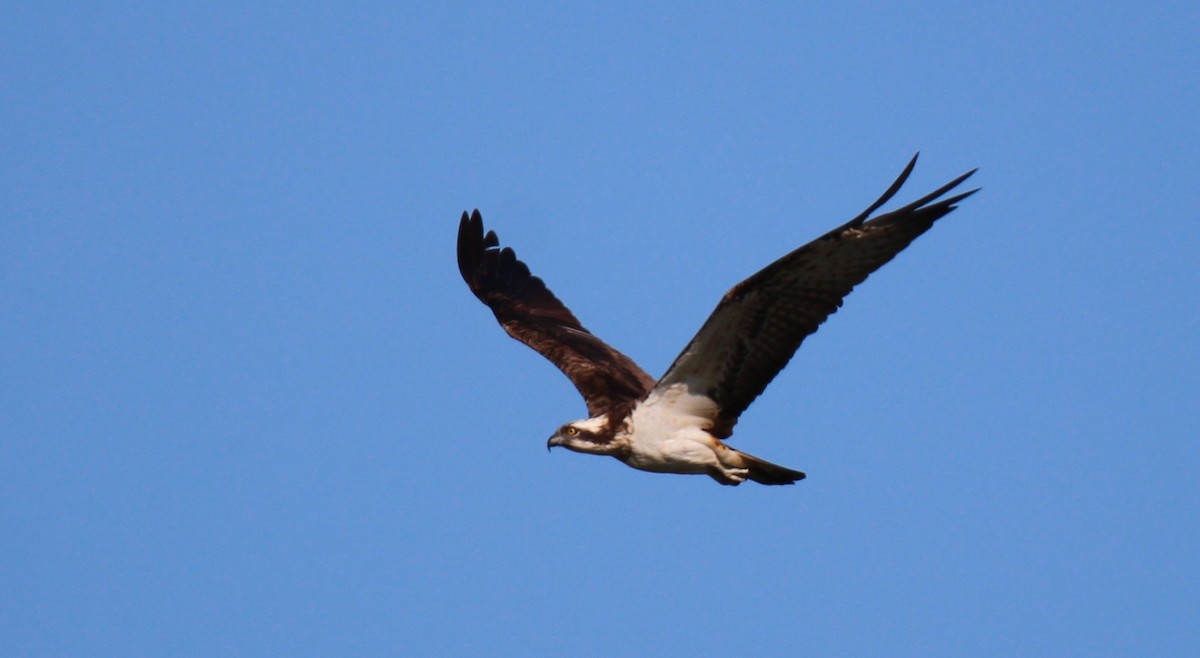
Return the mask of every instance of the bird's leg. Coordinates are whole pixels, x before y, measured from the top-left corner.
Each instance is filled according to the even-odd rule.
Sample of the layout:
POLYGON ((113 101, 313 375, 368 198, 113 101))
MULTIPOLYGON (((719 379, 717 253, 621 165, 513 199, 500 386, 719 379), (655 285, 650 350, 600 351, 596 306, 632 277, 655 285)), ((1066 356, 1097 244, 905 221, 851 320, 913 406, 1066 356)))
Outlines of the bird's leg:
POLYGON ((749 474, 749 469, 741 468, 731 468, 727 467, 722 464, 718 464, 708 468, 708 474, 720 484, 725 485, 735 486, 745 481, 749 474))

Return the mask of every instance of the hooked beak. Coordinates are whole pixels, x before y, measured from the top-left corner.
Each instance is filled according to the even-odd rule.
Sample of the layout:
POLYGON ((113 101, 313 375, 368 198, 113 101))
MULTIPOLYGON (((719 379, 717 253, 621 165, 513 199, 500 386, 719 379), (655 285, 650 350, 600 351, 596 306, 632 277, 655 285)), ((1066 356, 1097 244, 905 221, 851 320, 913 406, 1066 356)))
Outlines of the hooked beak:
POLYGON ((556 433, 550 437, 546 444, 548 452, 554 447, 559 447, 563 445, 563 441, 562 437, 560 433, 556 433))

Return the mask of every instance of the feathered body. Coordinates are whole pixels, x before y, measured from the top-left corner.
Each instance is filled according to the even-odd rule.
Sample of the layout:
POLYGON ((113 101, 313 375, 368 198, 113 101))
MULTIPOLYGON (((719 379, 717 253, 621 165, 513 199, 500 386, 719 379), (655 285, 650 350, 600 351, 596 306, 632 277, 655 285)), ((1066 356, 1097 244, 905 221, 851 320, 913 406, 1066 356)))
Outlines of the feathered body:
POLYGON ((655 380, 626 356, 589 332, 508 247, 501 249, 495 232, 485 232, 479 212, 463 213, 458 235, 458 263, 462 276, 474 294, 492 310, 500 324, 513 337, 542 354, 567 375, 585 399, 589 417, 563 425, 548 441, 548 447, 562 446, 577 452, 612 456, 636 469, 660 473, 707 474, 721 484, 736 485, 748 479, 764 484, 792 484, 806 474, 767 462, 725 445, 738 418, 786 364, 803 341, 840 307, 846 294, 977 190, 939 199, 974 173, 973 169, 913 203, 873 218, 869 217, 898 191, 916 164, 915 156, 890 188, 859 216, 775 261, 728 291, 702 327, 660 379, 655 380))

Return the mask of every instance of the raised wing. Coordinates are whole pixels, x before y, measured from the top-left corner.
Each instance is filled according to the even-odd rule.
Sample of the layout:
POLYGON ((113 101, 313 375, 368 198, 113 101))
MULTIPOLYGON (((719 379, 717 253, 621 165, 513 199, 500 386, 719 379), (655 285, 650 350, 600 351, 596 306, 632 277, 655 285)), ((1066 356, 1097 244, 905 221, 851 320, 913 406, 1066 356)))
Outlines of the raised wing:
POLYGON ((498 321, 510 336, 526 344, 548 359, 569 378, 586 401, 589 415, 596 416, 640 398, 654 387, 654 379, 627 357, 586 330, 578 320, 508 247, 500 249, 498 238, 493 230, 485 234, 480 213, 477 209, 469 215, 464 211, 460 223, 457 241, 457 258, 461 274, 475 296, 490 308, 498 321))
POLYGON ((973 174, 974 169, 915 202, 867 221, 868 217, 899 190, 916 164, 916 155, 892 185, 872 206, 849 222, 777 260, 728 291, 697 334, 683 350, 657 385, 660 389, 682 382, 692 394, 704 395, 717 403, 714 432, 727 435, 740 415, 789 361, 801 343, 841 306, 844 296, 954 208, 955 204, 978 190, 973 190, 937 201, 973 174))

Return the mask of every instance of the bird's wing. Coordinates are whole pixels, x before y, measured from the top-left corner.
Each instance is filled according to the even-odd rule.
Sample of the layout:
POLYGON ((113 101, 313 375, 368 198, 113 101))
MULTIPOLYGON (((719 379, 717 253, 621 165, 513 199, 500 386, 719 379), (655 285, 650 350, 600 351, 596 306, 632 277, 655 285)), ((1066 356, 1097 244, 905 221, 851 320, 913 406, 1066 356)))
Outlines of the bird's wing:
POLYGON ((519 260, 511 248, 499 248, 499 241, 494 231, 485 233, 480 212, 476 210, 469 215, 464 211, 460 223, 457 241, 457 258, 461 274, 475 296, 490 308, 498 321, 510 336, 526 344, 548 359, 570 379, 585 400, 590 416, 596 416, 641 398, 654 386, 655 380, 628 357, 590 333, 561 301, 519 260))
POLYGON ((715 401, 714 434, 727 435, 740 415, 789 361, 804 339, 841 306, 844 296, 954 208, 977 189, 938 200, 973 174, 974 169, 915 202, 872 219, 867 218, 898 191, 916 164, 916 155, 893 184, 872 206, 849 222, 786 255, 730 289, 701 328, 657 384, 657 391, 682 382, 690 394, 705 396, 715 401))

